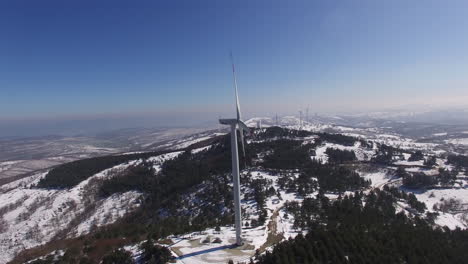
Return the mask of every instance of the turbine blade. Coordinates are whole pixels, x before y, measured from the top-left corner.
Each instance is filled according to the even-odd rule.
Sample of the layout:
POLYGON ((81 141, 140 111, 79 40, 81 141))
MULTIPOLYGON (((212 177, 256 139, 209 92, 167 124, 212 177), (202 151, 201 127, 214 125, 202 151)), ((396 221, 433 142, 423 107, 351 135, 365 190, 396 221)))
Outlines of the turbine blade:
POLYGON ((244 140, 244 136, 243 129, 239 129, 240 133, 240 137, 241 145, 244 159, 246 156, 245 151, 244 140))
POLYGON ((239 103, 238 90, 236 76, 234 62, 232 53, 231 51, 230 56, 231 60, 232 68, 234 83, 236 102, 237 119, 240 120, 241 120, 240 104, 239 103))
POLYGON ((246 156, 245 151, 244 133, 245 130, 249 135, 250 133, 250 131, 248 127, 243 121, 239 120, 237 123, 239 127, 238 128, 240 132, 240 137, 242 149, 244 157, 246 156))
POLYGON ((249 133, 249 129, 247 125, 241 120, 238 120, 239 129, 245 130, 245 131, 249 133))

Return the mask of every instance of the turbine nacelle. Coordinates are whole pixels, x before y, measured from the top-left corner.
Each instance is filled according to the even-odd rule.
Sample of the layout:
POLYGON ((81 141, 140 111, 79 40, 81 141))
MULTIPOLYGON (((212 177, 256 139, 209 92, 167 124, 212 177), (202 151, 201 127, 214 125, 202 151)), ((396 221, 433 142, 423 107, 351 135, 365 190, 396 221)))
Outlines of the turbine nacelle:
POLYGON ((247 132, 249 132, 249 128, 248 127, 242 120, 234 119, 219 119, 220 124, 227 125, 237 125, 239 130, 243 130, 247 132))
POLYGON ((242 120, 234 119, 221 119, 219 120, 220 124, 226 125, 235 126, 235 129, 239 130, 240 134, 240 139, 242 148, 243 156, 245 157, 244 135, 244 131, 248 133, 249 135, 250 131, 248 127, 242 120))

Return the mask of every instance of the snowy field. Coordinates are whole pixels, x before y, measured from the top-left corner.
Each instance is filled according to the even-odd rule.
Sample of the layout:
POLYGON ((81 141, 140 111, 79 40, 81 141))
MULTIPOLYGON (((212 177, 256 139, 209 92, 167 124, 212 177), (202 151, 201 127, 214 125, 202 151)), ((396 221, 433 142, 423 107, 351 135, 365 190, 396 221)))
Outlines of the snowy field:
POLYGON ((338 144, 330 143, 327 142, 317 147, 315 151, 316 155, 311 157, 311 158, 319 161, 323 164, 328 162, 328 156, 326 153, 327 148, 335 149, 351 151, 354 151, 356 158, 360 161, 364 161, 368 160, 375 154, 375 150, 369 150, 361 147, 361 143, 360 142, 356 142, 353 146, 346 146, 338 144))
POLYGON ((457 189, 452 188, 448 189, 432 189, 425 191, 415 191, 413 192, 419 201, 421 201, 425 203, 429 211, 434 212, 433 207, 436 204, 452 199, 460 201, 461 205, 460 211, 446 213, 439 211, 436 211, 440 214, 435 221, 438 225, 450 227, 448 228, 453 229, 457 227, 463 228, 467 228, 467 223, 464 217, 466 217, 468 201, 468 189, 464 188, 459 188, 457 189))
POLYGON ((392 175, 389 175, 388 171, 383 171, 367 173, 358 171, 358 172, 361 176, 362 177, 367 180, 371 180, 371 187, 374 188, 381 188, 386 184, 390 182, 394 179, 392 175))

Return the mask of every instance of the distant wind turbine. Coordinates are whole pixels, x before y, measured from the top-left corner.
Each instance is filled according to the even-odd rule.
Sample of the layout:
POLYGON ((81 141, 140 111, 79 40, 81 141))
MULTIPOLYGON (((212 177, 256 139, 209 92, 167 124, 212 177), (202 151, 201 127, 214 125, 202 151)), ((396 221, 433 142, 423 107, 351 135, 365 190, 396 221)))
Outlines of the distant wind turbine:
POLYGON ((238 93, 236 76, 232 54, 231 52, 230 56, 231 58, 233 75, 235 92, 237 118, 233 119, 219 119, 220 124, 226 125, 230 125, 231 129, 231 144, 232 166, 233 186, 233 190, 235 210, 236 243, 238 246, 242 245, 242 239, 241 235, 242 227, 241 216, 240 193, 239 160, 237 138, 237 130, 239 130, 242 149, 245 158, 244 135, 243 136, 244 131, 248 132, 249 130, 247 126, 241 119, 241 114, 238 93))
POLYGON ((299 122, 300 120, 299 125, 301 131, 302 128, 302 124, 303 120, 301 119, 303 119, 302 114, 303 113, 302 110, 299 110, 299 117, 300 115, 299 120, 300 118, 299 122))

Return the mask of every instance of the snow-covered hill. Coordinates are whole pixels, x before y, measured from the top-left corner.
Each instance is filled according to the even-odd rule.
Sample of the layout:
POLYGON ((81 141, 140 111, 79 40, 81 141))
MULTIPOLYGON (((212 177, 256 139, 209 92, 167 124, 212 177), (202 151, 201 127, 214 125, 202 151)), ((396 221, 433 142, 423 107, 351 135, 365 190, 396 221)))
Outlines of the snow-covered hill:
MULTIPOLYGON (((447 163, 447 154, 464 154, 463 150, 455 149, 444 141, 422 141, 380 128, 363 128, 327 123, 302 121, 294 117, 283 117, 279 122, 282 127, 294 130, 302 130, 317 133, 338 133, 359 139, 352 145, 326 141, 321 141, 314 146, 314 153, 310 155, 310 159, 319 161, 324 164, 329 162, 328 149, 352 151, 356 157, 355 168, 362 178, 373 182, 364 192, 369 192, 377 188, 382 189, 386 186, 394 186, 408 193, 413 193, 418 199, 426 204, 426 210, 416 215, 425 216, 436 212, 435 223, 442 226, 466 228, 468 224, 468 184, 466 168, 457 168, 447 163), (417 173, 430 177, 440 174, 439 168, 450 172, 458 170, 454 183, 450 185, 438 185, 433 188, 408 188, 402 185, 402 179, 396 176, 397 167, 403 167, 407 173, 417 173), (391 164, 377 165, 372 163, 382 144, 404 151, 392 157, 391 164), (410 154, 420 150, 425 158, 436 157, 435 167, 425 167, 423 160, 409 161, 410 154)), ((112 223, 139 207, 142 193, 133 191, 116 194, 104 199, 97 197, 97 187, 102 180, 116 176, 121 171, 144 160, 133 160, 102 171, 83 181, 73 188, 65 190, 51 190, 35 188, 40 179, 44 177, 47 172, 38 173, 4 185, 0 187, 0 263, 5 263, 24 249, 35 247, 57 238, 75 237, 92 232, 98 227, 112 223)), ((279 241, 293 237, 302 231, 297 228, 294 217, 287 212, 284 205, 292 202, 300 204, 306 197, 315 197, 319 189, 304 196, 295 191, 289 191, 281 187, 287 178, 297 179, 300 173, 279 171, 253 166, 242 171, 242 206, 244 213, 243 221, 250 224, 242 231, 247 245, 239 251, 228 247, 232 244, 234 229, 230 226, 222 226, 218 229, 210 228, 198 232, 168 237, 172 242, 171 250, 179 263, 213 263, 232 259, 238 261, 248 260, 257 250, 264 251, 279 241), (251 182, 256 180, 264 182, 264 188, 274 190, 265 200, 266 220, 258 225, 260 216, 253 195, 251 182)), ((225 131, 207 131, 164 142, 159 148, 176 150, 223 135, 225 131)), ((210 192, 210 183, 204 182, 183 197, 186 208, 180 208, 180 214, 194 214, 204 200, 196 194, 205 191, 210 192)), ((257 134, 276 124, 276 120, 269 118, 257 118, 246 121, 250 127, 262 126, 247 139, 249 143, 262 143, 262 139, 254 138, 257 134)), ((164 162, 177 156, 182 152, 172 153, 145 159, 153 164, 155 171, 159 171, 164 162)), ((395 207, 409 215, 417 214, 405 201, 400 201, 395 207)), ((291 138, 307 144, 314 144, 319 136, 291 138)), ((130 244, 125 247, 132 251, 137 260, 139 252, 137 244, 130 244)), ((17 163, 13 162, 0 163, 0 170, 10 169, 17 163)), ((211 146, 206 146, 192 150, 192 154, 204 152, 211 146)), ((329 192, 325 195, 332 200, 338 198, 338 194, 329 192)), ((269 153, 263 153, 257 158, 261 159, 269 153)))
MULTIPOLYGON (((100 226, 112 223, 139 206, 141 193, 134 191, 116 194, 101 200, 96 193, 100 181, 117 175, 128 167, 139 164, 143 160, 134 160, 116 166, 98 173, 70 189, 62 190, 45 189, 35 188, 40 179, 45 176, 48 172, 33 175, 0 187, 0 221, 2 225, 0 229, 0 263, 5 263, 22 250, 44 244, 56 238, 75 237, 88 233, 100 226)), ((173 158, 181 152, 175 152, 149 158, 154 165, 157 170, 165 160, 173 158)))

